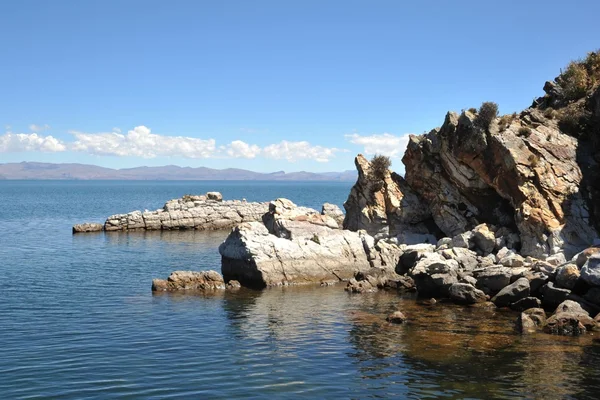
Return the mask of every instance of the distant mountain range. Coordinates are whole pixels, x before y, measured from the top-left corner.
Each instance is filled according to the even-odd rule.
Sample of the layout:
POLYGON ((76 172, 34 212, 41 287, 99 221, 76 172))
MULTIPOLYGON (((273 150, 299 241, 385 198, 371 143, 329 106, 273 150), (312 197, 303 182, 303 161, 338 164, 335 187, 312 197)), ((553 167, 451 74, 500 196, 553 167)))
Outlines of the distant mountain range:
POLYGON ((124 169, 114 169, 85 164, 22 162, 0 164, 0 179, 9 180, 23 179, 28 180, 266 180, 289 181, 354 181, 357 177, 357 172, 352 170, 337 172, 314 173, 305 171, 286 173, 282 171, 270 173, 260 173, 247 170, 231 168, 221 170, 202 167, 195 168, 189 167, 181 167, 172 165, 157 167, 140 167, 124 169))

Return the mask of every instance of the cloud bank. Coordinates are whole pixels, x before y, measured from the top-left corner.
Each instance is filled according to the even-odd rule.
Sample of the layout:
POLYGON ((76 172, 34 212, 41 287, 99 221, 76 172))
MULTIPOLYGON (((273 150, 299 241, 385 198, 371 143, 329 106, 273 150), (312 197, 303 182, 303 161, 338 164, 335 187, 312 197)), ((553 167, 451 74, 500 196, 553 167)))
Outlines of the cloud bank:
POLYGON ((0 153, 19 152, 61 152, 67 150, 66 145, 52 136, 40 136, 35 133, 29 134, 16 134, 9 132, 0 137, 0 153))
MULTIPOLYGON (((179 136, 167 136, 152 133, 150 129, 144 126, 138 126, 124 134, 116 127, 112 132, 88 133, 77 131, 70 131, 74 138, 72 142, 62 141, 51 136, 41 136, 36 133, 26 134, 16 134, 8 132, 0 137, 0 153, 33 151, 50 152, 60 152, 64 151, 81 152, 93 155, 110 156, 152 158, 159 157, 180 157, 194 159, 221 158, 239 158, 252 159, 260 157, 294 162, 300 160, 313 160, 319 162, 328 162, 339 152, 346 150, 336 148, 313 145, 306 141, 291 142, 284 140, 280 142, 262 147, 239 140, 235 140, 226 145, 217 146, 215 139, 203 139, 179 136)), ((41 127, 32 125, 30 129, 37 128, 41 127)), ((46 129, 47 125, 37 130, 46 129)))
POLYGON ((369 154, 379 154, 391 157, 402 157, 406 149, 409 139, 410 134, 406 134, 398 136, 387 133, 376 134, 365 136, 357 134, 351 134, 345 135, 347 140, 354 144, 364 146, 364 153, 369 154))

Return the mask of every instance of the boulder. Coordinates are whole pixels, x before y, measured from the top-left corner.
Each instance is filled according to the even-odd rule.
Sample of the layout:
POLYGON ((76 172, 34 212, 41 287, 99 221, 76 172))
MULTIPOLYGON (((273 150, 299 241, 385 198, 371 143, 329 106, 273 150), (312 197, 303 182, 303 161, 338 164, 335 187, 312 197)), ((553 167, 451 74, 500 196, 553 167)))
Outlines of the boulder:
POLYGON ((567 299, 571 291, 567 289, 555 287, 554 282, 549 282, 543 286, 541 290, 543 295, 543 304, 548 307, 555 307, 567 299))
POLYGON ((510 268, 501 266, 492 266, 487 268, 477 269, 473 271, 474 276, 477 280, 477 287, 481 289, 485 292, 494 294, 498 292, 503 288, 509 285, 511 280, 512 272, 510 268))
POLYGON ((513 283, 503 288, 492 300, 496 306, 501 307, 505 307, 529 296, 530 290, 529 280, 525 278, 521 278, 513 283))
POLYGON ((531 308, 522 312, 519 316, 516 323, 517 330, 522 333, 531 333, 544 326, 546 322, 546 318, 545 311, 541 308, 531 308))
POLYGON ((490 228, 487 224, 480 224, 473 229, 473 240, 478 248, 486 255, 492 253, 496 245, 495 236, 494 232, 490 228))
POLYGON ((581 269, 580 278, 590 286, 600 286, 600 253, 595 253, 590 256, 581 269))
POLYGON ((573 257, 572 261, 574 261, 578 268, 581 269, 592 255, 600 253, 600 247, 590 247, 577 254, 573 257))
POLYGON ((580 271, 575 264, 567 264, 557 268, 556 271, 555 282, 557 287, 564 288, 572 290, 575 286, 580 275, 580 271))
POLYGON ((473 239, 473 232, 469 231, 455 235, 452 239, 451 246, 454 247, 471 249, 475 247, 475 243, 473 239))
POLYGON ((236 279, 245 286, 261 287, 307 283, 317 283, 334 280, 350 280, 357 272, 369 270, 371 266, 361 234, 345 230, 333 229, 326 226, 312 224, 310 221, 294 221, 293 228, 289 237, 279 237, 270 233, 264 225, 258 222, 244 223, 235 227, 225 241, 220 245, 219 250, 222 257, 222 271, 226 280, 236 279))
POLYGON ((334 219, 340 228, 343 224, 343 223, 345 216, 343 212, 340 208, 339 206, 329 203, 324 203, 322 207, 322 209, 321 214, 324 215, 328 216, 334 219))
POLYGON ((511 252, 513 254, 509 254, 499 260, 499 264, 500 264, 507 267, 514 268, 519 268, 524 266, 524 261, 523 257, 517 254, 515 254, 511 252))
POLYGON ((462 248, 453 248, 447 251, 449 251, 451 255, 451 258, 458 262, 462 270, 467 271, 472 271, 479 267, 480 261, 476 253, 468 249, 462 248))
POLYGON ((104 225, 99 223, 85 223, 81 224, 77 224, 73 226, 72 230, 73 234, 78 233, 99 232, 104 230, 104 225))
POLYGON ((541 300, 535 297, 526 297, 524 298, 519 300, 511 304, 510 303, 510 308, 516 311, 523 311, 532 308, 541 308, 542 305, 541 300))
POLYGON ((180 291, 199 290, 203 291, 218 290, 226 289, 226 286, 222 276, 217 272, 213 270, 207 271, 176 271, 172 272, 167 280, 157 279, 152 280, 152 291, 180 291))
POLYGON ((455 302, 461 304, 471 304, 483 302, 487 301, 487 297, 483 291, 477 289, 470 284, 464 283, 455 283, 450 286, 449 291, 449 297, 455 302))
POLYGON ((465 283, 474 286, 476 286, 477 282, 477 278, 476 280, 473 276, 467 275, 465 275, 460 278, 459 283, 465 283))
POLYGON ((208 200, 218 201, 222 201, 223 199, 223 197, 221 193, 219 192, 208 192, 207 191, 206 196, 208 200))
POLYGON ((537 294, 546 283, 548 282, 549 278, 547 275, 541 272, 529 272, 524 275, 529 280, 530 286, 530 294, 537 294))
POLYGON ((396 272, 400 274, 404 274, 408 272, 414 267, 419 259, 426 254, 433 253, 435 249, 434 245, 428 244, 419 244, 417 245, 413 245, 405 246, 397 268, 396 272))
POLYGON ((414 268, 411 270, 410 275, 414 280, 418 292, 420 296, 434 297, 439 296, 446 297, 449 293, 449 289, 451 285, 458 282, 458 276, 459 266, 457 261, 453 260, 448 260, 437 253, 428 253, 423 256, 416 264, 414 268))

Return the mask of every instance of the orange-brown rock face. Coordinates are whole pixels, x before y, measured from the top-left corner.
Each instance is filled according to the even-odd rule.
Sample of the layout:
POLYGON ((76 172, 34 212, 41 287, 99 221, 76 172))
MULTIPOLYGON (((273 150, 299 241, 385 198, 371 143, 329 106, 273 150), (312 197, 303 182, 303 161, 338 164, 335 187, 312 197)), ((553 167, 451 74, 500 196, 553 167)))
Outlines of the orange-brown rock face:
POLYGON ((353 187, 345 204, 346 214, 344 221, 344 229, 355 230, 365 229, 370 235, 384 234, 393 236, 402 232, 410 232, 418 235, 431 233, 427 225, 427 221, 431 220, 431 215, 425 203, 408 185, 402 177, 390 171, 386 172, 382 182, 373 182, 369 179, 370 163, 364 156, 359 154, 354 161, 358 171, 358 180, 353 187))
POLYGON ((547 118, 537 108, 530 108, 499 125, 499 119, 494 120, 487 130, 474 125, 475 115, 467 111, 459 115, 449 112, 442 127, 422 136, 412 136, 403 160, 406 166, 406 182, 428 202, 433 218, 440 229, 449 236, 470 229, 477 223, 486 222, 503 226, 516 226, 521 236, 523 255, 541 256, 561 251, 571 255, 590 244, 597 235, 591 224, 587 205, 580 191, 582 175, 577 158, 577 139, 560 132, 555 120, 547 118))

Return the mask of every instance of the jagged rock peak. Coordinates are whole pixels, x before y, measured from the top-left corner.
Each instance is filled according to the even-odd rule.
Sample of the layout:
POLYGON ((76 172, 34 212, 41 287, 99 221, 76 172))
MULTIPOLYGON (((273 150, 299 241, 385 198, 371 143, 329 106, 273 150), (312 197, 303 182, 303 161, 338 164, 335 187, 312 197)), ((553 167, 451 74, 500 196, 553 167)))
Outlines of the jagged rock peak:
POLYGON ((371 163, 360 153, 355 159, 355 164, 358 171, 358 178, 349 195, 344 205, 346 216, 343 224, 344 228, 354 231, 365 230, 371 235, 382 237, 393 236, 410 233, 418 235, 427 235, 430 231, 427 225, 431 218, 429 210, 422 206, 422 199, 412 190, 401 176, 389 170, 385 171, 382 179, 373 179, 371 172, 371 163))

